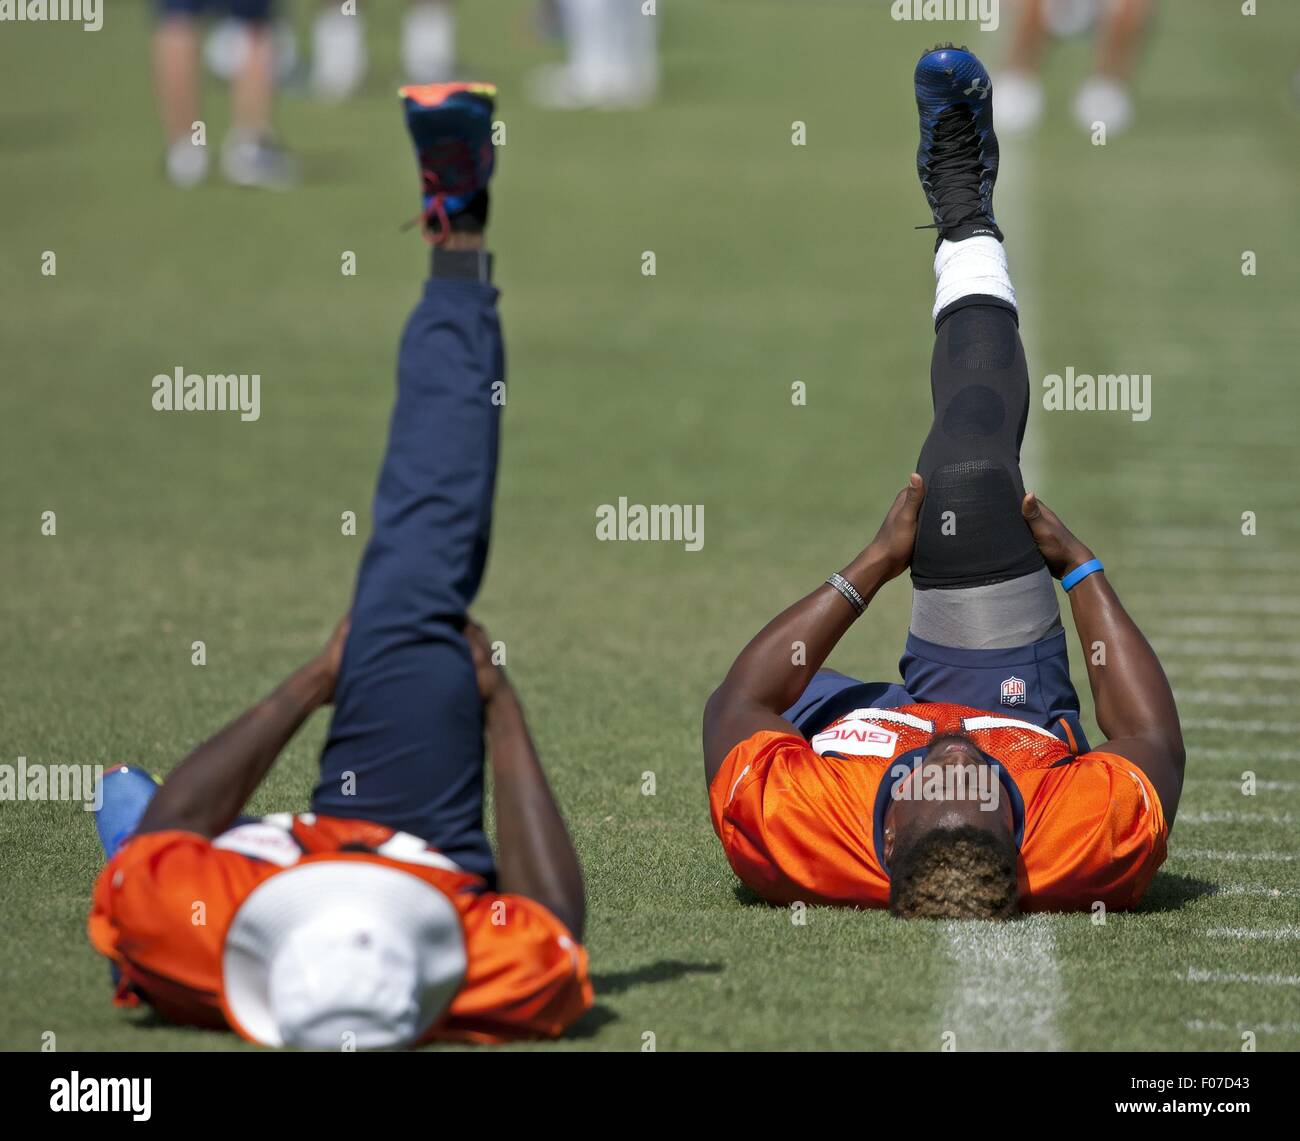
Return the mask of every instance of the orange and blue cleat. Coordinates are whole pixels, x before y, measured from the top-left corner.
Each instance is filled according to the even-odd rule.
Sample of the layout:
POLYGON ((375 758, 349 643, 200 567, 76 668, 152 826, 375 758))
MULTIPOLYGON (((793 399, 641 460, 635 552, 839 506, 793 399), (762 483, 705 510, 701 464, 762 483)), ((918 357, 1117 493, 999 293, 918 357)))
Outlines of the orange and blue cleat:
POLYGON ((427 241, 440 245, 452 231, 481 231, 486 221, 488 202, 487 186, 494 169, 492 126, 496 86, 485 83, 442 83, 402 87, 399 91, 421 172, 423 209, 419 217, 427 241))

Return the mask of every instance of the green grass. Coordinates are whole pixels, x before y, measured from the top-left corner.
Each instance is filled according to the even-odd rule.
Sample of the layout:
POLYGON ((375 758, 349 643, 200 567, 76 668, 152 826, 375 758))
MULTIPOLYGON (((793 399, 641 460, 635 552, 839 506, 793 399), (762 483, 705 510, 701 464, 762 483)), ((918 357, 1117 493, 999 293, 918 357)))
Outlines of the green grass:
MULTIPOLYGON (((507 134, 493 210, 512 378, 495 543, 479 616, 502 639, 587 871, 597 1009, 557 1048, 640 1049, 647 1031, 661 1048, 939 1048, 946 1030, 963 1046, 1235 1050, 1248 1029, 1264 1050, 1300 1047, 1299 904, 1300 749, 1295 746, 1300 522, 1295 519, 1299 125, 1288 91, 1300 11, 1270 3, 1253 19, 1209 0, 1165 5, 1140 84, 1134 132, 1096 149, 1068 123, 1068 97, 1088 66, 1084 44, 1061 45, 1052 58, 1049 119, 1033 141, 1006 148, 998 201, 1021 298, 1033 380, 1064 370, 1153 374, 1153 418, 1033 412, 1026 465, 1037 488, 1106 558, 1112 580, 1164 655, 1188 726, 1189 781, 1167 864, 1139 914, 1040 918, 1005 930, 897 924, 878 914, 810 910, 803 926, 739 893, 708 823, 697 736, 702 701, 761 621, 858 550, 910 468, 928 420, 930 241, 915 176, 910 70, 920 48, 951 35, 997 58, 1001 44, 972 30, 892 23, 886 3, 711 2, 662 5, 665 97, 650 113, 570 115, 536 112, 522 96, 525 73, 550 52, 528 38, 522 3, 462 5, 462 55, 499 82, 507 134), (595 541, 595 506, 618 499, 705 504, 705 549, 595 541), (808 384, 808 407, 790 405, 791 381, 808 384), (808 146, 790 146, 792 121, 808 123, 808 146), (657 277, 641 276, 641 251, 656 251, 657 277), (1245 249, 1258 252, 1258 276, 1239 273, 1245 249), (1245 510, 1258 512, 1259 535, 1240 535, 1245 510), (1253 799, 1239 792, 1245 770, 1262 782, 1253 799)), ((316 648, 346 603, 362 546, 391 393, 395 338, 423 273, 424 247, 396 226, 414 210, 415 179, 388 78, 396 74, 395 19, 375 19, 375 82, 343 109, 287 97, 280 120, 311 176, 293 195, 166 188, 148 90, 145 8, 115 3, 100 34, 23 24, 1 28, 0 332, 5 465, 0 498, 0 761, 134 763, 161 772, 316 648), (261 421, 153 413, 149 379, 177 366, 262 373, 261 421), (362 538, 340 535, 342 511, 358 511, 362 538), (359 276, 340 276, 341 251, 357 252, 359 276), (57 511, 57 537, 40 536, 42 511, 57 511), (56 251, 58 276, 40 276, 42 250, 56 251), (189 665, 193 640, 207 643, 207 667, 189 665)), ((61 1049, 236 1049, 233 1037, 154 1026, 109 1006, 104 968, 82 933, 98 852, 89 818, 76 805, 0 803, 0 1046, 31 1050, 52 1030, 61 1049)), ((903 585, 886 591, 834 660, 860 676, 892 677, 908 614, 903 585)), ((257 793, 255 811, 304 807, 326 720, 316 718, 257 793)), ((225 95, 212 91, 213 138, 225 120, 225 95)))

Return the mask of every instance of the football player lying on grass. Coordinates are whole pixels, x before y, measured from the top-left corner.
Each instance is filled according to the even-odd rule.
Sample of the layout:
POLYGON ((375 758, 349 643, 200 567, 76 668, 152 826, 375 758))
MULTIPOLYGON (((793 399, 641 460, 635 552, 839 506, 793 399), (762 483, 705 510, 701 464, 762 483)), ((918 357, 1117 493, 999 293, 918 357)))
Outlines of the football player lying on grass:
POLYGON ((323 652, 183 761, 160 788, 140 769, 106 773, 97 823, 110 860, 95 885, 89 938, 114 964, 120 1003, 149 1002, 166 1020, 233 1029, 256 1043, 330 1049, 398 1046, 441 1037, 485 1042, 559 1034, 590 1007, 592 995, 583 946, 584 894, 579 863, 532 746, 519 701, 467 611, 483 575, 491 523, 504 360, 489 256, 482 248, 494 89, 456 83, 403 91, 425 183, 425 221, 435 245, 429 279, 401 340, 396 403, 374 505, 374 531, 361 564, 350 617, 323 652), (288 741, 314 710, 333 701, 334 712, 309 813, 253 819, 238 816, 288 741), (484 737, 493 769, 499 860, 495 865, 482 820, 484 737))
POLYGON ((1133 907, 1165 857, 1182 783, 1185 754, 1173 694, 1151 646, 1124 610, 1091 551, 1024 487, 1018 464, 1030 393, 1013 292, 991 202, 997 159, 987 72, 971 53, 949 47, 924 54, 915 71, 923 137, 917 163, 939 235, 932 382, 934 420, 913 473, 872 542, 839 574, 773 619, 744 649, 704 710, 704 755, 713 824, 735 873, 764 900, 890 908, 899 917, 1007 918, 1019 911, 1133 907), (910 567, 914 587, 910 631, 900 666, 903 683, 864 683, 820 667, 883 585, 910 567), (1098 724, 1110 740, 1090 751, 1082 730, 1052 578, 1066 589, 1086 659, 1098 724))

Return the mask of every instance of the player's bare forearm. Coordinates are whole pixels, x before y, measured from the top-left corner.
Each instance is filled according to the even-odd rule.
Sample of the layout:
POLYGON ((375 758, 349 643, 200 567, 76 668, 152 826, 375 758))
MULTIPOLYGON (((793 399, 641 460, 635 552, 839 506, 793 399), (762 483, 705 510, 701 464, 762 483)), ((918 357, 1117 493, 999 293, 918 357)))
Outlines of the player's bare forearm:
MULTIPOLYGON (((1070 591, 1072 611, 1084 654, 1098 724, 1108 738, 1105 748, 1133 761, 1146 774, 1158 792, 1167 821, 1172 822, 1181 791, 1185 759, 1181 729, 1172 690, 1153 649, 1123 607, 1103 571, 1083 577, 1070 591)), ((1051 573, 1059 579, 1093 559, 1093 554, 1032 491, 1025 496, 1022 511, 1051 573)))
MULTIPOLYGON (((741 705, 778 714, 793 704, 859 615, 837 588, 824 584, 777 615, 745 646, 706 707, 706 737, 711 723, 727 706, 741 705)), ((888 578, 878 554, 870 546, 840 572, 849 581, 868 604, 888 578)))
POLYGON ((199 746, 169 775, 148 806, 137 833, 177 829, 212 837, 227 828, 236 818, 286 744, 311 713, 329 701, 334 686, 330 666, 318 657, 294 672, 275 691, 199 746))
MULTIPOLYGON (((709 698, 704 711, 703 741, 706 779, 710 784, 732 747, 762 729, 792 732, 792 727, 780 714, 795 702, 859 614, 840 589, 825 584, 778 614, 744 647, 721 684, 709 698)), ((908 486, 898 493, 875 537, 851 563, 840 572, 867 605, 882 586, 908 568, 915 540, 916 524, 925 489, 920 475, 911 475, 908 486)))
POLYGON ((1083 580, 1070 591, 1073 616, 1085 656, 1098 724, 1112 745, 1139 763, 1155 785, 1168 819, 1172 820, 1181 790, 1185 758, 1179 718, 1172 689, 1154 650, 1123 606, 1103 573, 1094 573, 1083 580), (1146 755, 1132 755, 1133 748, 1150 750, 1150 764, 1146 755))
POLYGON ((521 704, 510 682, 502 675, 485 701, 485 730, 493 777, 498 849, 499 885, 503 891, 518 894, 542 904, 564 923, 576 940, 581 940, 585 921, 585 894, 580 866, 566 827, 533 746, 521 704))

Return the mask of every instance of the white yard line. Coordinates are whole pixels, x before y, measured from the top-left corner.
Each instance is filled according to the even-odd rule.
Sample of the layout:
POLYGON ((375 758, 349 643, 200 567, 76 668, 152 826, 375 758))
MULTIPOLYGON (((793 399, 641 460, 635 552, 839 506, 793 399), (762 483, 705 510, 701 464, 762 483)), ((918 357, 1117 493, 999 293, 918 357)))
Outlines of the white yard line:
POLYGON ((1292 682, 1300 679, 1300 667, 1283 665, 1261 664, 1214 663, 1200 666, 1194 669, 1185 668, 1182 663, 1193 659, 1182 659, 1177 666, 1171 665, 1169 671, 1176 678, 1212 679, 1273 682, 1292 682))
POLYGON ((1285 572, 1294 566, 1294 556, 1281 551, 1268 551, 1215 547, 1207 551, 1184 547, 1162 547, 1144 540, 1142 546, 1123 546, 1122 566, 1168 571, 1175 552, 1180 571, 1194 573, 1213 573, 1221 570, 1230 573, 1251 573, 1253 577, 1261 572, 1276 579, 1278 588, 1284 588, 1295 580, 1285 572))
POLYGON ((1184 1026, 1189 1030, 1195 1032, 1230 1032, 1243 1033, 1248 1031, 1258 1034, 1293 1034, 1300 1033, 1300 1023, 1295 1022, 1275 1023, 1261 1023, 1250 1025, 1244 1022, 1231 1025, 1218 1020, 1191 1019, 1184 1022, 1184 1026))
POLYGON ((1268 974, 1257 974, 1242 972, 1230 972, 1189 967, 1185 976, 1180 976, 1185 982, 1200 983, 1243 983, 1258 986, 1300 986, 1300 975, 1268 974))
POLYGON ((1248 896, 1274 899, 1285 898, 1289 899, 1300 898, 1300 889, 1283 888, 1254 884, 1238 884, 1234 885, 1217 885, 1212 894, 1227 896, 1248 896))
POLYGON ((1296 818, 1291 813, 1250 812, 1231 810, 1214 810, 1195 812, 1180 812, 1177 817, 1177 823, 1181 825, 1187 824, 1196 825, 1237 824, 1294 825, 1296 818))
POLYGON ((1158 594, 1139 593, 1126 595, 1124 600, 1130 609, 1199 614, 1265 614, 1300 615, 1300 597, 1293 595, 1274 595, 1245 593, 1231 595, 1207 589, 1204 593, 1158 594))
POLYGON ((1171 857, 1231 862, 1240 861, 1273 862, 1293 862, 1298 858, 1295 854, 1266 852, 1262 853, 1255 853, 1232 850, 1202 849, 1187 849, 1179 847, 1171 851, 1171 857))
POLYGON ((1166 656, 1193 659, 1257 659, 1264 658, 1293 659, 1300 658, 1300 646, 1283 642, 1279 639, 1266 641, 1254 640, 1234 640, 1202 638, 1170 639, 1153 635, 1153 643, 1157 652, 1162 658, 1166 656))
MULTIPOLYGON (((1230 787, 1238 791, 1241 787, 1241 781, 1236 778, 1208 778, 1192 777, 1184 779, 1184 787, 1192 786, 1196 787, 1205 786, 1230 787)), ((1295 792, 1300 791, 1300 781, 1276 780, 1256 781, 1254 787, 1257 792, 1295 792)), ((1178 819, 1183 820, 1181 814, 1178 819)))
MULTIPOLYGON (((1258 542, 1258 537, 1243 536, 1236 532, 1225 532, 1217 528, 1205 529, 1171 526, 1165 526, 1157 530, 1135 527, 1124 527, 1118 533, 1119 537, 1135 549, 1158 549, 1165 548, 1175 551, 1230 551, 1246 557, 1251 544, 1258 542)), ((1300 544, 1300 535, 1280 532, 1269 539, 1275 545, 1300 544)), ((1163 467, 1164 456, 1160 461, 1163 467)))
POLYGON ((1205 937, 1253 941, 1282 940, 1288 941, 1300 940, 1300 927, 1287 926, 1275 928, 1252 928, 1230 927, 1210 929, 1202 933, 1205 937))
POLYGON ((1064 1048, 1056 1023, 1064 986, 1056 963, 1054 935, 1047 916, 1033 916, 1011 922, 954 922, 947 925, 948 951, 954 965, 956 984, 942 1015, 941 1030, 954 1032, 956 1050, 1050 1051, 1064 1048))
POLYGON ((1231 707, 1277 707, 1296 708, 1298 703, 1294 695, 1282 693, 1246 693, 1210 690, 1185 690, 1175 687, 1175 697, 1178 702, 1188 705, 1221 705, 1231 707))
MULTIPOLYGON (((1144 631, 1153 636, 1217 635, 1231 637, 1239 637, 1243 630, 1243 622, 1239 616, 1174 616, 1164 615, 1144 623, 1144 631)), ((1300 634, 1300 622, 1284 617, 1260 615, 1252 623, 1260 628, 1258 632, 1294 637, 1300 634)))
POLYGON ((1263 762, 1300 763, 1300 751, 1281 749, 1236 747, 1232 748, 1210 747, 1194 747, 1194 759, 1208 761, 1263 762))
POLYGON ((1217 717, 1182 717, 1181 723, 1184 730, 1228 731, 1250 734, 1271 734, 1288 735, 1300 733, 1300 722, 1282 721, 1242 720, 1217 717))

